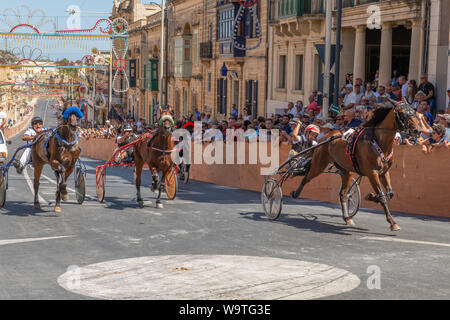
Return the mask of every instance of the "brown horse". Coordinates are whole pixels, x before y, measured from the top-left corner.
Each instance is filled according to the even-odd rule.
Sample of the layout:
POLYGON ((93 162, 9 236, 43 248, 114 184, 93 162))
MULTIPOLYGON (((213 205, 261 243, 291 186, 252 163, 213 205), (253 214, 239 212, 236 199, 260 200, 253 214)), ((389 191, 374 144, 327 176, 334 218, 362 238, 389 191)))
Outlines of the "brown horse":
POLYGON ((160 200, 162 190, 166 177, 172 169, 174 165, 171 155, 175 147, 175 146, 172 140, 171 131, 173 123, 173 117, 171 111, 168 111, 161 111, 160 127, 158 130, 150 140, 145 139, 136 143, 134 147, 135 171, 135 175, 137 195, 137 202, 142 208, 143 204, 143 200, 140 191, 142 170, 145 163, 147 164, 152 173, 152 191, 158 190, 158 194, 156 202, 156 208, 163 208, 162 204, 160 200), (161 172, 161 183, 159 183, 159 179, 158 172, 161 172))
MULTIPOLYGON (((354 157, 359 168, 359 173, 350 157, 346 154, 347 142, 339 138, 321 146, 314 150, 310 169, 296 191, 291 192, 292 197, 297 198, 307 183, 322 173, 329 163, 333 163, 340 171, 342 182, 339 194, 344 221, 350 226, 356 226, 348 214, 348 192, 352 179, 352 171, 368 178, 375 192, 366 196, 366 200, 381 203, 392 231, 401 230, 391 216, 388 206, 388 201, 394 196, 388 171, 394 161, 392 156, 395 132, 400 131, 418 138, 423 128, 421 121, 416 115, 413 109, 405 102, 393 108, 382 108, 371 111, 364 125, 365 130, 361 135, 356 145, 354 157), (382 192, 384 187, 386 193, 382 192)), ((342 134, 338 131, 331 131, 322 140, 334 136, 338 137, 342 134)))
POLYGON ((75 114, 72 114, 69 119, 57 127, 54 131, 46 131, 37 136, 34 141, 38 139, 37 143, 32 146, 32 160, 34 168, 34 190, 35 194, 34 201, 34 208, 40 209, 38 194, 41 173, 44 165, 46 164, 50 165, 56 176, 57 181, 56 202, 54 209, 55 212, 61 212, 60 201, 68 201, 68 194, 66 188, 66 183, 67 179, 73 171, 81 151, 78 146, 77 137, 77 119, 75 114), (47 137, 42 137, 42 135, 51 135, 47 142, 47 137))

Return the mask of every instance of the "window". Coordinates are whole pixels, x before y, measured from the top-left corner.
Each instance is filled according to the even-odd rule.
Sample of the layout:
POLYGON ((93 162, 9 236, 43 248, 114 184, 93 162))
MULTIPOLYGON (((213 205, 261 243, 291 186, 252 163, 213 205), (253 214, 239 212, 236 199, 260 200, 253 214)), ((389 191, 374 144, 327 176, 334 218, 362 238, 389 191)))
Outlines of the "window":
POLYGON ((191 40, 184 40, 184 61, 191 61, 191 40))
POLYGON ((219 11, 218 18, 218 34, 219 40, 231 39, 232 37, 233 30, 234 16, 234 7, 230 8, 219 11))
POLYGON ((302 90, 303 88, 302 84, 303 80, 303 55, 296 55, 296 59, 295 76, 295 90, 302 90))
POLYGON ((286 86, 286 55, 280 55, 279 62, 279 78, 278 87, 281 88, 285 88, 286 86))

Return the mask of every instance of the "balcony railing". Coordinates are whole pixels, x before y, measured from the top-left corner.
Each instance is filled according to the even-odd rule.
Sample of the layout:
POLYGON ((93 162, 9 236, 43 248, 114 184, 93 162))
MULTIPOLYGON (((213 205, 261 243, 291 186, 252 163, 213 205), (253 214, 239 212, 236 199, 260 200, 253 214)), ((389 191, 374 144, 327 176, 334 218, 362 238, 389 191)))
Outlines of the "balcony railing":
POLYGON ((376 3, 381 1, 379 0, 343 0, 343 7, 353 7, 359 5, 367 4, 372 3, 376 3))
POLYGON ((212 58, 212 41, 208 41, 200 43, 200 58, 204 58, 208 59, 212 58))
POLYGON ((317 14, 324 13, 324 0, 280 0, 278 4, 278 15, 279 19, 287 18, 292 17, 299 17, 304 15, 313 14, 317 14))

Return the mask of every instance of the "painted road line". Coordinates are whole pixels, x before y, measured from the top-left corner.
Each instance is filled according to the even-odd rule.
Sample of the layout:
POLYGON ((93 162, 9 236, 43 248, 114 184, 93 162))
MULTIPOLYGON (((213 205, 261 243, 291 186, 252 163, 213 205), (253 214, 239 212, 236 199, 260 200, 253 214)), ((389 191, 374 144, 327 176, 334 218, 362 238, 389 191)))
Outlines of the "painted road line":
POLYGON ((367 240, 384 241, 394 242, 407 243, 421 244, 439 246, 450 247, 450 244, 446 243, 432 242, 413 240, 403 239, 398 238, 384 237, 371 237, 367 236, 369 237, 362 237, 361 239, 367 240))
POLYGON ((76 237, 73 235, 69 236, 63 236, 51 237, 35 238, 17 239, 0 240, 0 246, 3 245, 13 244, 18 243, 22 243, 38 241, 49 240, 58 239, 76 237))

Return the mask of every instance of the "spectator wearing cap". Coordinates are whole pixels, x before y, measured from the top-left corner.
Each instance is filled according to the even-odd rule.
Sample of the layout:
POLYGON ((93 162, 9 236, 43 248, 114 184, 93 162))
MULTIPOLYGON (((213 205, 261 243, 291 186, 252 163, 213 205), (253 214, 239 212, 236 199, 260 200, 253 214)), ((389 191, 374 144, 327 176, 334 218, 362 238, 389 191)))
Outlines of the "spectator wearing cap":
POLYGON ((306 112, 303 116, 302 121, 303 123, 308 124, 310 123, 311 118, 309 114, 307 113, 306 112))
POLYGON ((317 140, 321 139, 323 137, 329 133, 330 132, 336 129, 334 127, 331 123, 325 123, 320 126, 320 133, 317 137, 317 140))
POLYGON ((424 73, 425 74, 422 74, 420 78, 421 84, 420 84, 418 89, 423 92, 424 92, 425 96, 425 97, 422 99, 427 101, 430 107, 430 112, 435 115, 435 89, 433 85, 428 80, 428 75, 424 73))
POLYGON ((425 94, 424 92, 419 90, 416 94, 414 98, 414 106, 413 106, 415 110, 418 110, 419 106, 421 101, 424 100, 425 94))

